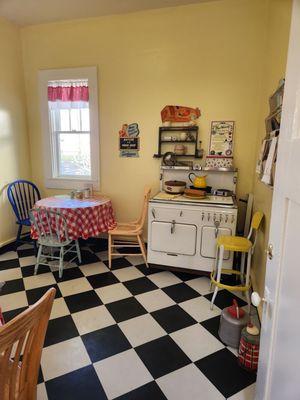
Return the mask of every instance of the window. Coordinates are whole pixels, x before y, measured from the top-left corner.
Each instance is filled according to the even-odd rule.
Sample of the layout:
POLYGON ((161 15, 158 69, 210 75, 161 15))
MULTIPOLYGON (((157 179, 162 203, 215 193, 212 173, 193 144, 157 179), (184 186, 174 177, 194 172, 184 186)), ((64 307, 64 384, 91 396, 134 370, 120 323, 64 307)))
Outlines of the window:
POLYGON ((43 131, 44 129, 44 145, 45 181, 46 187, 55 188, 82 188, 88 183, 99 189, 99 143, 98 120, 97 89, 97 76, 95 67, 40 71, 40 88, 43 131))

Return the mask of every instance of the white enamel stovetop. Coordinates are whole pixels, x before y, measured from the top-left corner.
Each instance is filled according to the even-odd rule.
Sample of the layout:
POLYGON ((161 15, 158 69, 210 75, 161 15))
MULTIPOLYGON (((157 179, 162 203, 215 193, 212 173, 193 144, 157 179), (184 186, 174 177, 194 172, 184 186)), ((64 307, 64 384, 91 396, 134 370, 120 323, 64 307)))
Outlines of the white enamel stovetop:
POLYGON ((219 196, 209 195, 207 196, 203 199, 199 199, 189 198, 182 195, 169 194, 165 192, 160 192, 152 198, 151 201, 158 202, 192 203, 208 205, 225 206, 234 206, 234 199, 230 196, 219 196))

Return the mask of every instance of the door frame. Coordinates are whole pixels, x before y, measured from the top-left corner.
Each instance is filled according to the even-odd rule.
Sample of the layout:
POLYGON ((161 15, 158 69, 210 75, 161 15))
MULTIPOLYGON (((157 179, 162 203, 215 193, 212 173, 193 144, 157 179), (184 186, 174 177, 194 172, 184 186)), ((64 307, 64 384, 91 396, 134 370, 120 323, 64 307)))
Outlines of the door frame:
MULTIPOLYGON (((278 145, 278 154, 272 206, 269 243, 274 244, 273 260, 267 259, 266 269, 265 288, 261 332, 261 340, 259 364, 256 389, 256 400, 276 400, 272 393, 272 380, 274 372, 274 365, 275 351, 279 348, 277 340, 280 326, 279 320, 282 316, 282 310, 280 306, 286 298, 281 295, 285 276, 284 271, 284 265, 286 246, 285 240, 289 208, 286 199, 300 199, 300 184, 296 185, 299 180, 297 176, 297 171, 293 171, 289 168, 292 164, 293 146, 292 139, 299 136, 292 133, 300 130, 299 114, 300 96, 300 80, 299 76, 300 66, 299 46, 300 30, 300 0, 294 0, 292 11, 285 89, 282 113, 282 121, 278 145), (292 178, 295 182, 296 187, 291 191, 291 183, 292 178)), ((286 330, 292 331, 292 327, 287 325, 286 330)), ((290 364, 290 368, 296 367, 290 364)), ((299 321, 296 326, 300 326, 299 321)))

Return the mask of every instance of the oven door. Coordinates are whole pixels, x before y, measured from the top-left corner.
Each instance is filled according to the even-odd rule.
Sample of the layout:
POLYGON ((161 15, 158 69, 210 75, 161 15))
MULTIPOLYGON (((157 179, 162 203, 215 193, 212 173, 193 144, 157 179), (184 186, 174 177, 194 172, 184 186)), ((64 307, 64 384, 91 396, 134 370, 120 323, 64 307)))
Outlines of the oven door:
POLYGON ((185 255, 193 256, 196 252, 197 232, 197 227, 194 225, 184 224, 172 222, 163 222, 153 221, 151 224, 151 250, 154 251, 168 253, 168 254, 185 255))
MULTIPOLYGON (((212 259, 216 257, 216 240, 215 231, 216 233, 215 227, 211 226, 203 226, 202 228, 201 243, 200 252, 201 256, 206 258, 210 258, 212 259)), ((232 231, 230 228, 224 227, 220 227, 218 230, 218 236, 232 235, 232 231)), ((229 260, 230 256, 230 252, 225 250, 224 255, 224 260, 229 260)))

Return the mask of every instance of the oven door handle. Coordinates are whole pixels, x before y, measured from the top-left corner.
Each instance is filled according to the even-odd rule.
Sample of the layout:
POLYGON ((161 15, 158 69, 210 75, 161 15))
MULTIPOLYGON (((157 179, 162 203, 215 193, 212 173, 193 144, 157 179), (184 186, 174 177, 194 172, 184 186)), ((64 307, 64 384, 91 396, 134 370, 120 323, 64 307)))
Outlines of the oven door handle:
POLYGON ((171 227, 171 234, 174 234, 175 230, 176 221, 174 220, 172 220, 171 227))
POLYGON ((220 223, 221 222, 216 220, 214 221, 215 229, 215 238, 219 237, 218 236, 219 229, 220 223))

